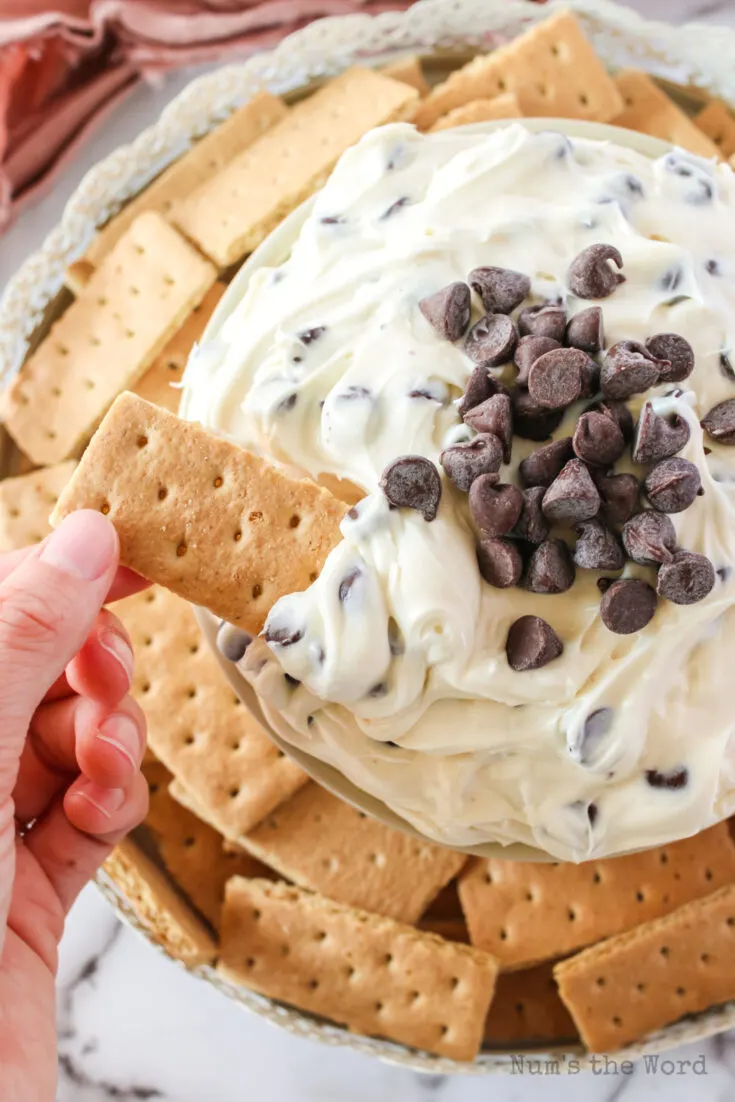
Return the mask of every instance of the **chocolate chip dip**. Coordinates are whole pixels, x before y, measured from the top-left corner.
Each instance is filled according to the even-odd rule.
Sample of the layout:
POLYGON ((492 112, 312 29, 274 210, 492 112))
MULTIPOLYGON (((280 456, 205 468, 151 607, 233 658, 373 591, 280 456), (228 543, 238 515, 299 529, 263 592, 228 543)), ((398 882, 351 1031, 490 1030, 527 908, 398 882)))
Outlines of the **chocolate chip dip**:
POLYGON ((284 598, 272 610, 263 637, 236 651, 274 726, 287 740, 326 761, 428 835, 451 844, 528 842, 563 860, 587 860, 688 835, 735 810, 735 712, 731 690, 735 613, 735 179, 731 170, 676 150, 655 161, 617 145, 526 130, 518 124, 488 133, 457 130, 424 137, 405 124, 375 130, 344 156, 316 201, 287 262, 277 269, 260 269, 212 344, 200 348, 187 369, 183 414, 315 478, 353 488, 356 503, 343 523, 343 540, 310 590, 284 598))

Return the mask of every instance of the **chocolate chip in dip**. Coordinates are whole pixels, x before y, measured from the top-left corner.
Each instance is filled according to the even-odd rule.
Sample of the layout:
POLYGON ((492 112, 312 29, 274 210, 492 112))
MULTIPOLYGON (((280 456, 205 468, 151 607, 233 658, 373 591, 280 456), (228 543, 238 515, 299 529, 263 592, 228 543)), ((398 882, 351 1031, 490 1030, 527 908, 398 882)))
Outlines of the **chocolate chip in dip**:
POLYGON ((649 473, 644 481, 645 492, 651 505, 660 512, 672 514, 681 512, 690 507, 701 491, 701 479, 699 471, 695 465, 687 460, 678 457, 665 460, 657 464, 649 473))
POLYGON ((706 556, 680 549, 674 554, 672 559, 661 567, 658 574, 657 589, 659 595, 677 604, 687 605, 699 602, 709 594, 715 585, 716 575, 713 565, 706 556))
POLYGON ((668 362, 656 359, 645 346, 635 341, 625 340, 619 342, 608 351, 603 361, 601 372, 601 386, 604 397, 608 399, 626 399, 636 394, 645 392, 657 383, 662 366, 668 366, 668 362))
POLYGON ((657 566, 671 561, 676 547, 676 532, 672 522, 666 514, 653 510, 646 510, 634 516, 625 524, 622 534, 623 543, 628 556, 636 563, 647 566, 657 566))
POLYGON ((564 339, 566 327, 566 311, 564 307, 554 303, 547 303, 529 306, 520 311, 518 318, 518 326, 521 336, 529 335, 540 336, 553 339, 561 345, 564 339))
POLYGON ((656 414, 651 403, 646 401, 642 409, 637 426, 633 454, 633 462, 644 465, 658 462, 674 455, 685 447, 690 438, 690 430, 688 422, 682 417, 675 413, 665 417, 656 414))
POLYGON ((585 309, 574 315, 568 323, 566 333, 566 342, 568 346, 579 349, 591 355, 597 354, 604 348, 604 326, 602 309, 596 305, 585 309))
POLYGON ((470 290, 466 283, 454 282, 420 301, 419 306, 420 311, 440 336, 452 342, 459 340, 464 334, 469 324, 471 311, 471 299, 470 290))
POLYGON ((506 643, 506 654, 510 667, 519 672, 541 668, 560 656, 563 651, 563 643, 550 625, 540 617, 528 615, 520 618, 513 623, 509 631, 506 643))
POLYGON ((561 347, 559 341, 547 336, 529 334, 520 338, 514 354, 514 362, 519 371, 515 381, 517 386, 527 387, 529 373, 532 366, 538 358, 548 352, 561 347))
POLYGON ((588 299, 600 299, 609 297, 626 278, 621 271, 615 271, 612 264, 621 270, 623 266, 623 260, 619 251, 613 246, 606 244, 593 244, 582 251, 573 261, 568 274, 568 280, 570 291, 579 298, 588 299))
POLYGON ((419 511, 427 522, 434 520, 437 514, 442 491, 441 479, 436 467, 427 459, 421 456, 408 455, 399 457, 386 467, 379 483, 390 504, 396 507, 406 507, 419 511))
POLYGON ((508 484, 498 484, 495 475, 482 475, 473 482, 469 494, 469 505, 472 518, 479 532, 486 537, 498 537, 506 534, 514 528, 520 518, 523 506, 521 491, 515 486, 508 484))
POLYGON ((606 590, 602 597, 600 608, 602 621, 609 630, 617 634, 629 635, 642 630, 654 616, 657 600, 655 590, 643 580, 629 578, 613 582, 606 590))
POLYGON ((477 556, 479 569, 482 576, 489 584, 496 588, 507 588, 517 585, 521 578, 523 570, 523 558, 517 545, 514 541, 503 538, 480 538, 477 547, 477 556))
POLYGON ((511 457, 513 430, 513 422, 511 400, 507 395, 498 393, 493 395, 464 415, 464 422, 481 434, 494 434, 502 445, 504 462, 509 464, 511 457))
POLYGON ((478 267, 469 272, 468 281, 473 290, 480 296, 485 310, 488 314, 497 313, 509 314, 521 304, 530 291, 531 283, 530 278, 522 272, 497 267, 478 267))
POLYGON ((566 463, 561 472, 546 491, 542 504, 544 515, 553 523, 578 523, 596 515, 600 507, 601 499, 587 468, 579 459, 572 459, 566 463))
POLYGON ((579 398, 583 390, 583 374, 587 361, 586 354, 576 349, 558 348, 545 353, 537 358, 531 366, 528 376, 528 392, 533 401, 542 408, 555 409, 567 407, 579 398))
POLYGON ((712 408, 702 421, 702 427, 709 436, 718 443, 728 445, 735 445, 735 399, 729 399, 712 408))
POLYGON ((471 440, 453 445, 442 451, 440 462, 445 472, 460 491, 469 492, 473 482, 482 474, 497 474, 503 462, 503 447, 499 437, 491 433, 480 433, 471 440))
POLYGON ((501 365, 508 362, 512 357, 518 340, 518 333, 514 322, 505 314, 488 314, 479 320, 470 330, 465 341, 465 352, 474 362, 488 367, 501 365))

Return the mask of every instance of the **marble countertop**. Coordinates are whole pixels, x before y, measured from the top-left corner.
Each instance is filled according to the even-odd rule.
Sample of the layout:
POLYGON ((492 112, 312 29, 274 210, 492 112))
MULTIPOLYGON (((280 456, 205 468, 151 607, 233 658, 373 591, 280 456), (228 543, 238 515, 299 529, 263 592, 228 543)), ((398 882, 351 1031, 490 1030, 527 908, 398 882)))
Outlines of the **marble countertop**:
MULTIPOLYGON (((98 1102, 159 1099, 169 1102, 238 1102, 247 1097, 267 1102, 421 1102, 432 1098, 444 1102, 471 1102, 492 1098, 500 1102, 618 1102, 642 1102, 665 1097, 666 1102, 724 1102, 735 1094, 735 1032, 670 1054, 675 1059, 697 1060, 695 1071, 681 1072, 676 1065, 638 1066, 628 1076, 600 1065, 597 1073, 568 1077, 521 1074, 491 1079, 429 1077, 378 1063, 362 1055, 293 1037, 254 1017, 149 948, 134 932, 120 925, 95 888, 88 887, 72 912, 62 947, 58 992, 60 1079, 58 1102, 98 1102)), ((37 247, 57 220, 62 207, 86 170, 118 145, 131 141, 191 77, 191 73, 171 78, 163 88, 139 90, 58 181, 54 193, 22 217, 3 238, 0 253, 0 288, 28 253, 37 247)), ((631 6, 650 16, 677 21, 735 22, 735 4, 730 0, 629 0, 631 6)))

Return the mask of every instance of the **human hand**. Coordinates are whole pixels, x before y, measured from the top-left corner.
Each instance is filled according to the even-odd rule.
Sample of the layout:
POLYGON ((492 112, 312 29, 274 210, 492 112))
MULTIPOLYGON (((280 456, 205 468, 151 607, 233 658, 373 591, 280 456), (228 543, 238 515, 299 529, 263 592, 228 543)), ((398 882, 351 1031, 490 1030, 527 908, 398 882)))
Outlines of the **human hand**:
POLYGON ((79 892, 111 850, 111 846, 145 817, 149 791, 140 770, 145 744, 145 717, 130 695, 133 664, 132 646, 120 621, 101 605, 141 588, 144 583, 129 571, 118 568, 119 548, 114 527, 100 514, 84 510, 71 516, 39 547, 0 557, 0 1090, 4 1102, 53 1102, 57 1075, 54 980, 65 915, 79 892))

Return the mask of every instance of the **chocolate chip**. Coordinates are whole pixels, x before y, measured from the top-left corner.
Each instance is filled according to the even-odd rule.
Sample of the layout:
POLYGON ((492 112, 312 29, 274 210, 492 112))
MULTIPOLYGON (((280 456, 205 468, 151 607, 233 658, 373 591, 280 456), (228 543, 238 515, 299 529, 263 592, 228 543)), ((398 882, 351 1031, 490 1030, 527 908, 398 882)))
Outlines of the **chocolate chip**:
POLYGON ((712 408, 701 422, 703 429, 713 440, 725 445, 735 445, 735 399, 729 399, 712 408))
POLYGON ((530 558, 525 580, 526 587, 532 592, 542 594, 557 594, 565 592, 573 585, 575 577, 575 567, 567 544, 561 539, 547 539, 536 548, 530 558))
POLYGON ((568 460, 572 458, 574 453, 571 436, 549 443, 534 451, 519 464, 519 473, 525 486, 549 487, 558 475, 568 460))
POLYGON ((566 326, 566 311, 563 306, 551 303, 547 303, 526 307, 520 312, 518 318, 519 331, 522 336, 527 335, 543 336, 553 339, 560 344, 564 341, 566 326))
POLYGON ((600 386, 600 376, 601 372, 600 365, 591 357, 587 355, 586 362, 582 368, 582 390, 580 396, 582 398, 588 398, 598 393, 600 386))
POLYGON ((315 326, 299 333, 298 338, 301 343, 308 346, 322 337, 327 330, 326 326, 315 326))
POLYGON ((564 410, 549 410, 537 405, 525 389, 517 388, 512 391, 511 397, 513 410, 513 422, 514 432, 520 437, 534 441, 540 441, 547 440, 560 424, 564 416, 564 410))
POLYGON ((642 630, 654 616, 657 600, 655 591, 649 584, 639 579, 622 579, 612 583, 603 594, 600 607, 602 621, 609 630, 617 634, 627 635, 642 630))
POLYGON ((380 485, 392 506, 411 508, 421 512, 426 521, 431 521, 436 517, 442 491, 440 475, 433 463, 421 456, 410 455, 399 457, 386 467, 380 480, 380 485))
POLYGON ((482 475, 473 482, 469 492, 469 505, 472 518, 479 532, 485 537, 495 537, 504 535, 513 529, 521 514, 523 503, 521 491, 515 486, 508 484, 498 484, 495 475, 482 475))
POLYGON ((601 499, 587 468, 578 458, 568 461, 558 476, 546 491, 543 501, 543 511, 546 517, 553 522, 566 522, 575 524, 593 517, 599 510, 601 499))
POLYGON ((503 459, 503 451, 501 442, 495 434, 481 433, 469 442, 452 445, 442 452, 440 462, 445 472, 460 491, 468 492, 474 480, 481 475, 498 473, 503 459))
POLYGON ((597 804, 591 802, 587 807, 587 815, 590 826, 594 826, 595 823, 598 817, 599 811, 597 804))
POLYGON ((470 321, 471 307, 470 288, 463 282, 454 282, 419 301, 419 309, 423 315, 441 337, 453 342, 459 340, 465 332, 470 321))
POLYGON ((622 455, 625 449, 625 442, 622 432, 614 420, 601 412, 592 412, 583 413, 577 423, 573 437, 573 448, 576 456, 591 465, 607 468, 613 466, 622 455))
POLYGON ((631 442, 635 433, 635 425, 632 413, 625 402, 612 400, 596 403, 588 408, 587 412, 600 412, 612 418, 620 429, 626 442, 631 442))
POLYGON ((407 195, 399 198, 395 201, 379 216, 379 220, 382 221, 386 220, 410 204, 410 199, 407 195))
POLYGON ((521 554, 516 544, 510 540, 499 538, 480 539, 477 548, 477 558, 481 575, 489 584, 497 588, 507 588, 517 585, 521 577, 523 569, 523 562, 521 554))
POLYGON ((447 389, 443 383, 439 382, 432 383, 430 381, 425 387, 416 387, 408 391, 407 396, 411 399, 432 401, 436 402, 440 405, 446 405, 448 400, 448 394, 447 389))
POLYGON ((657 590, 659 595, 679 605, 687 605, 699 602, 709 595, 715 584, 716 576, 713 565, 706 556, 680 549, 673 555, 673 560, 660 568, 657 581, 657 590))
POLYGON ((342 401, 352 401, 370 399, 372 398, 372 393, 370 389, 365 386, 359 385, 351 385, 341 392, 337 394, 335 400, 342 401))
POLYGON ((465 341, 465 351, 474 362, 488 367, 502 365, 511 360, 517 344, 518 336, 515 324, 508 316, 501 314, 489 314, 480 319, 470 330, 465 341))
POLYGON ((589 354, 593 355, 602 350, 604 346, 604 326, 602 309, 598 306, 592 306, 581 311, 573 316, 568 323, 566 331, 566 343, 570 346, 581 350, 589 354))
POLYGON ((564 408, 578 399, 583 389, 583 372, 586 367, 588 358, 586 354, 577 349, 559 348, 545 353, 535 360, 530 369, 528 377, 528 392, 535 403, 543 408, 554 409, 564 408))
POLYGON ((230 662, 237 663, 243 658, 247 648, 252 641, 252 636, 243 630, 223 621, 219 627, 216 640, 218 649, 224 658, 230 662))
POLYGON ((464 392, 463 396, 458 405, 458 411, 461 416, 484 401, 492 395, 490 380, 487 369, 483 366, 479 365, 473 369, 464 392))
POLYGON ((615 711, 609 707, 603 707, 589 714, 584 721, 580 735, 573 750, 573 755, 580 764, 587 765, 593 762, 598 755, 600 748, 613 726, 615 719, 615 711))
POLYGON ((522 511, 514 530, 516 535, 532 544, 537 545, 541 543, 549 536, 550 526, 542 511, 542 503, 545 492, 545 486, 534 486, 522 492, 523 502, 522 511))
POLYGON ((665 364, 655 358, 643 345, 636 341, 624 340, 613 346, 607 353, 602 364, 601 377, 602 392, 605 398, 624 399, 645 391, 656 384, 661 369, 665 364))
POLYGON ((670 366, 662 366, 659 375, 659 382, 664 383, 681 382, 690 376, 694 368, 695 362, 694 353, 690 344, 681 336, 675 333, 662 333, 651 337, 645 342, 645 346, 654 358, 660 361, 668 361, 670 366))
POLYGON ((390 653, 394 657, 399 657, 405 653, 405 641, 400 628, 394 618, 390 617, 388 623, 388 637, 390 653))
POLYGON ((647 510, 632 517, 625 525, 622 532, 623 543, 628 556, 635 562, 642 565, 656 565, 671 562, 676 546, 676 531, 668 516, 655 510, 647 510))
POLYGON ((560 656, 563 651, 563 645, 558 636, 546 621, 538 617, 528 615, 520 618, 512 624, 507 637, 506 648, 507 659, 512 669, 519 672, 541 668, 560 656))
POLYGON ((625 567, 625 554, 618 537, 599 520, 594 518, 583 522, 577 526, 577 540, 574 551, 574 562, 581 568, 586 569, 616 571, 625 567))
POLYGON ((303 629, 288 627, 289 626, 275 627, 269 627, 267 623, 263 633, 264 640, 269 644, 274 644, 283 647, 294 645, 302 639, 304 634, 303 629))
POLYGON ((664 513, 677 513, 685 510, 693 503, 701 488, 701 479, 697 467, 687 460, 678 457, 665 460, 657 464, 649 473, 644 481, 645 494, 654 508, 664 513))
POLYGON ((655 414, 651 402, 646 402, 642 408, 637 427, 636 438, 633 450, 633 461, 640 464, 651 464, 672 456, 685 447, 690 437, 690 429, 687 421, 675 412, 665 417, 655 414))
POLYGON ((710 258, 705 262, 704 266, 707 273, 718 278, 722 273, 720 266, 717 260, 710 258))
POLYGON ((519 341, 515 351, 514 361, 520 372, 516 378, 516 385, 526 387, 528 383, 528 376, 532 365, 541 355, 560 347, 559 342, 550 337, 530 335, 526 335, 519 341))
POLYGON ((726 351, 722 350, 719 357, 721 371, 723 375, 731 381, 735 381, 735 368, 734 368, 729 355, 726 351))
POLYGON ((652 769, 646 770, 645 775, 647 783, 654 788, 662 788, 675 790, 680 789, 686 786, 688 782, 688 770, 683 767, 678 767, 666 772, 652 769))
POLYGON ((622 525, 632 516, 638 504, 639 492, 639 483, 637 478, 630 474, 605 474, 601 472, 593 472, 593 477, 602 501, 602 512, 607 523, 617 526, 622 525))
POLYGON ((297 393, 292 393, 284 398, 278 405, 276 409, 276 413, 285 413, 291 411, 297 403, 298 397, 297 393))
POLYGON ((732 572, 732 568, 725 566, 719 567, 716 571, 716 573, 721 582, 725 582, 729 580, 732 572))
POLYGON ((468 281, 473 290, 480 296, 486 313, 498 313, 509 314, 523 301, 530 291, 530 279, 522 273, 513 270, 490 266, 474 268, 469 274, 468 281))
POLYGON ((340 583, 338 591, 338 598, 341 603, 345 603, 351 595, 354 585, 362 575, 362 571, 357 567, 350 570, 345 576, 340 583))
POLYGON ((345 224, 346 220, 343 216, 326 216, 319 219, 320 223, 324 225, 332 225, 345 224))
POLYGON ((506 394, 495 394, 464 415, 464 421, 477 432, 484 434, 493 434, 500 440, 503 450, 504 463, 510 462, 513 436, 513 420, 511 400, 506 394))
POLYGON ((568 274, 569 287, 572 293, 581 299, 599 299, 609 297, 626 278, 620 273, 614 271, 608 261, 613 261, 617 268, 622 269, 623 261, 621 254, 615 247, 605 244, 593 244, 582 251, 571 264, 568 274))
POLYGON ((683 200, 691 205, 700 206, 710 203, 714 197, 714 187, 711 181, 703 176, 701 172, 695 170, 695 166, 679 160, 679 154, 673 153, 666 157, 664 163, 667 170, 674 175, 693 180, 692 186, 686 188, 683 193, 683 200))

